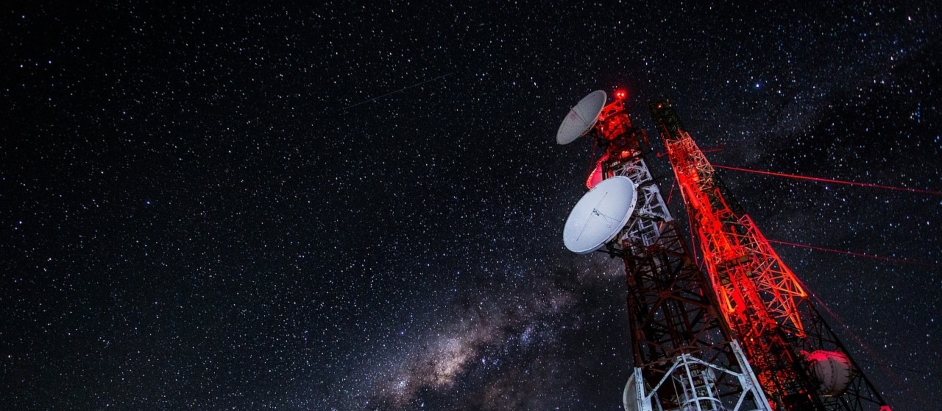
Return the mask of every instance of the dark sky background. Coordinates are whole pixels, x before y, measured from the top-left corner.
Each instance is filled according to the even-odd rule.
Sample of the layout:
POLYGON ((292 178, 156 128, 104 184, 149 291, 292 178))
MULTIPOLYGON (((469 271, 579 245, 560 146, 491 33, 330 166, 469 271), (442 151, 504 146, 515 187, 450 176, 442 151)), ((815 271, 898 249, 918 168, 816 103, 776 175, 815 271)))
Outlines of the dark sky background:
MULTIPOLYGON (((557 146, 554 133, 571 105, 593 90, 627 89, 636 124, 648 130, 655 152, 664 151, 645 108, 649 99, 669 97, 698 142, 718 164, 942 192, 942 23, 940 2, 787 2, 760 8, 704 2, 497 2, 485 5, 412 2, 234 2, 196 6, 160 1, 102 1, 87 5, 43 5, 36 1, 5 7, 0 25, 0 403, 7 409, 562 410, 617 410, 631 368, 622 266, 602 255, 575 256, 564 249, 560 235, 569 210, 583 194, 591 143, 557 146)), ((942 393, 942 197, 719 171, 746 210, 770 239, 916 261, 911 264, 775 245, 785 260, 829 308, 828 319, 896 411, 934 410, 942 393)), ((667 193, 673 181, 666 157, 649 159, 667 193)), ((676 194, 671 203, 679 221, 686 221, 676 194)))

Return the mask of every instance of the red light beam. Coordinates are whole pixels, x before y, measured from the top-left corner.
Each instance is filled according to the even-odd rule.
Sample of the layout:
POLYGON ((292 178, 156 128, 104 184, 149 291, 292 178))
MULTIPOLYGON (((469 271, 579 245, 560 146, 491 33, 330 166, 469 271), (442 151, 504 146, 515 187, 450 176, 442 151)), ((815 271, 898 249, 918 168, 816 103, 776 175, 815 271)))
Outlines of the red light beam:
POLYGON ((942 268, 940 265, 920 262, 904 259, 880 256, 863 253, 819 247, 789 242, 766 239, 771 243, 781 244, 789 246, 842 254, 858 257, 861 257, 899 263, 915 265, 931 268, 942 268))
POLYGON ((713 167, 723 169, 782 177, 829 183, 841 184, 873 188, 877 188, 915 193, 925 194, 937 196, 942 196, 942 192, 884 185, 831 179, 805 176, 758 170, 713 164, 713 167))

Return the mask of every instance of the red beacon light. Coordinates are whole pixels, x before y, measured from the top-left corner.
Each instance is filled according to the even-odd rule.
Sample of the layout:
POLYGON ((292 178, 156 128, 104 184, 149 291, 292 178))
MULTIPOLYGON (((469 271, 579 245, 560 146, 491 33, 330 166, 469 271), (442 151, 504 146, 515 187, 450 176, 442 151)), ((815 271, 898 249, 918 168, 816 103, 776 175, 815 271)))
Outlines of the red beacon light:
POLYGON ((624 100, 627 96, 627 95, 626 91, 622 90, 616 90, 614 95, 617 100, 624 100))

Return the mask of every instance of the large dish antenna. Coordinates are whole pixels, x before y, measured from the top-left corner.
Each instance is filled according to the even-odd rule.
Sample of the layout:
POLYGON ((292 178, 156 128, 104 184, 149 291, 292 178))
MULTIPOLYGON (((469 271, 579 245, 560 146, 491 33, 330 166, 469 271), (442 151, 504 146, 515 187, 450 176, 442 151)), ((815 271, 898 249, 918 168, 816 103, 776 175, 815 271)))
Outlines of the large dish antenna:
POLYGON ((629 178, 622 176, 615 176, 601 182, 583 196, 574 207, 567 220, 563 232, 563 238, 565 246, 574 253, 585 254, 592 252, 600 248, 617 234, 627 222, 635 208, 637 201, 636 187, 629 178))
POLYGON ((585 134, 594 126, 604 106, 607 99, 606 93, 602 90, 597 90, 584 97, 570 111, 559 127, 556 138, 558 144, 563 145, 568 144, 585 134))

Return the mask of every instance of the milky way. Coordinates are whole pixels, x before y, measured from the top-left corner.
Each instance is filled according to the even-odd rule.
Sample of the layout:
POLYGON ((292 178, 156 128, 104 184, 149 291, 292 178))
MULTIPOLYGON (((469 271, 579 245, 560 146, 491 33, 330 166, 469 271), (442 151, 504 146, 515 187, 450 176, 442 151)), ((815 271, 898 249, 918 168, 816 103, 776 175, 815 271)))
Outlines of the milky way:
MULTIPOLYGON (((599 287, 617 287, 624 279, 618 265, 595 265, 595 272, 603 275, 602 279, 581 277, 574 271, 560 271, 545 279, 535 280, 525 287, 499 291, 467 289, 462 291, 477 298, 450 302, 451 312, 439 314, 454 319, 442 327, 430 329, 409 340, 404 353, 400 347, 383 347, 399 351, 389 357, 382 352, 376 356, 385 358, 378 368, 360 371, 370 375, 370 386, 363 391, 370 394, 365 403, 376 403, 395 408, 406 407, 430 396, 460 409, 518 409, 522 406, 539 408, 539 404, 550 405, 549 399, 559 393, 542 392, 543 377, 530 376, 534 372, 549 375, 564 373, 566 360, 554 347, 582 329, 591 316, 605 316, 597 311, 618 305, 617 297, 601 307, 585 307, 586 313, 575 309, 583 295, 599 287), (516 368, 522 362, 529 362, 538 357, 534 368, 521 373, 516 368), (468 398, 478 399, 462 405, 468 398), (455 398, 455 392, 467 394, 455 398), (490 375, 502 375, 497 380, 490 375)), ((570 387, 558 382, 552 385, 555 390, 571 391, 570 387)), ((521 273, 532 277, 532 272, 521 273)))
MULTIPOLYGON (((573 256, 562 245, 563 222, 582 194, 593 148, 587 139, 559 147, 554 132, 572 104, 593 90, 625 88, 635 125, 647 130, 652 144, 648 162, 679 223, 687 219, 646 109, 648 100, 669 98, 695 139, 715 164, 942 192, 941 86, 942 24, 938 2, 815 2, 766 6, 653 1, 589 4, 551 1, 491 4, 226 2, 215 6, 111 1, 87 5, 26 3, 6 8, 0 30, 5 55, 0 64, 0 229, 0 401, 11 409, 50 409, 571 410, 616 409, 632 366, 622 264, 603 255, 573 256)), ((825 305, 833 326, 896 411, 932 409, 941 390, 942 247, 942 197, 811 182, 722 170, 720 176, 768 239, 895 259, 877 259, 775 244, 782 257, 825 305)))

